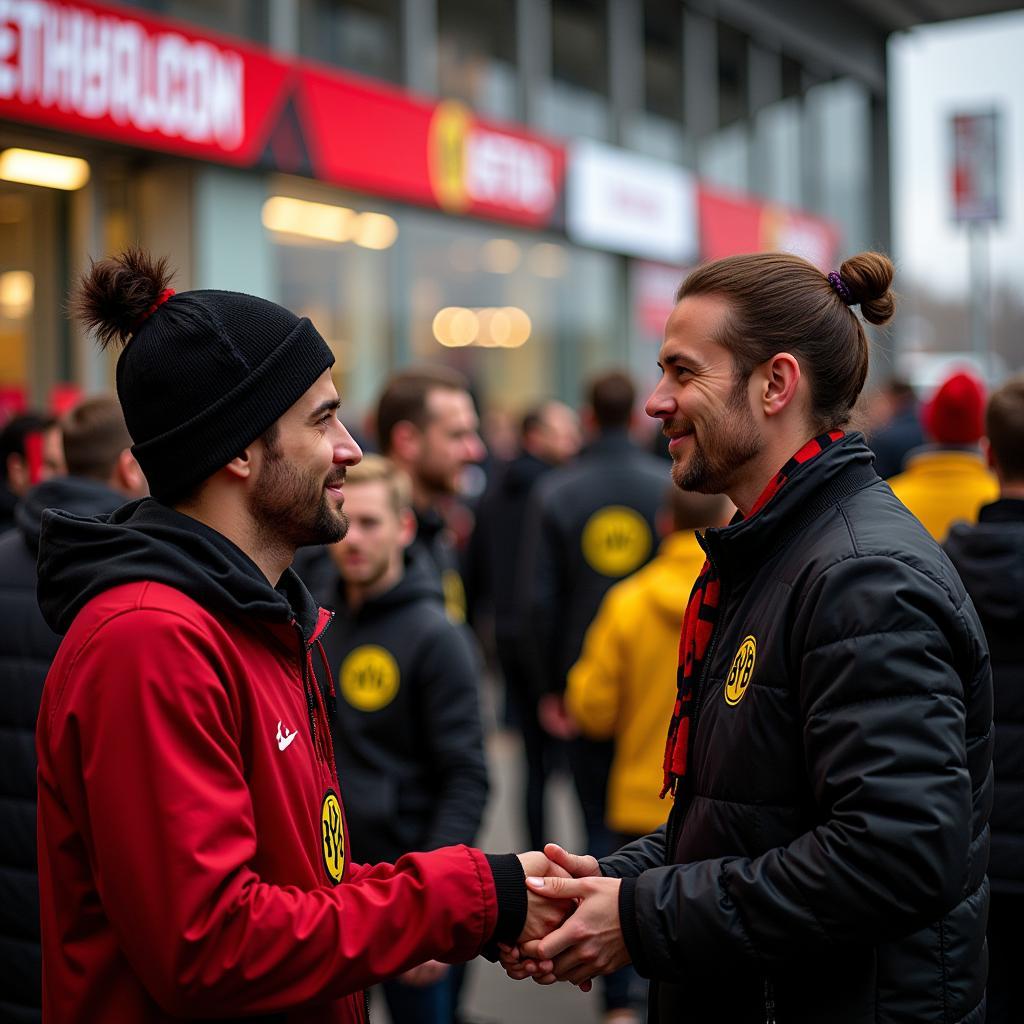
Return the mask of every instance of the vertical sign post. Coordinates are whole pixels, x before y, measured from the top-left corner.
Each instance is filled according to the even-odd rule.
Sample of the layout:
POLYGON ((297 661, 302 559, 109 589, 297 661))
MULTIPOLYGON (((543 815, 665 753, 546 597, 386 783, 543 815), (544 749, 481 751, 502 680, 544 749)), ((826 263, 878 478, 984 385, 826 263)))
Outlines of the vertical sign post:
POLYGON ((1002 120, 998 111, 990 110, 973 113, 958 113, 951 116, 952 144, 952 172, 951 179, 954 220, 967 226, 970 267, 970 325, 972 349, 988 369, 990 330, 989 227, 1001 219, 999 146, 1002 120))

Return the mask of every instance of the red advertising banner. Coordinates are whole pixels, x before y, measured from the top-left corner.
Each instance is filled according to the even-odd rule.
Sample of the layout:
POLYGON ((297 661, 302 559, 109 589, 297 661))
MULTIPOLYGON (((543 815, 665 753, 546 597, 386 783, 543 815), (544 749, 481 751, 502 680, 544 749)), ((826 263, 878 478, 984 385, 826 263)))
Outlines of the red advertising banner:
POLYGON ((462 105, 416 100, 403 92, 342 73, 282 60, 259 48, 224 37, 201 35, 179 23, 87 2, 66 3, 55 0, 0 0, 0 118, 226 164, 273 168, 311 176, 343 186, 472 215, 537 226, 550 224, 559 215, 565 168, 564 148, 518 130, 481 121, 462 105))
POLYGON ((291 68, 254 48, 198 35, 185 26, 85 3, 66 4, 42 0, 0 0, 0 116, 66 131, 231 164, 255 164, 266 139, 267 130, 280 105, 291 68))
POLYGON ((782 206, 726 193, 701 185, 699 192, 699 201, 702 259, 715 259, 739 253, 766 251, 785 251, 803 256, 824 271, 834 269, 840 237, 839 229, 831 222, 782 206))

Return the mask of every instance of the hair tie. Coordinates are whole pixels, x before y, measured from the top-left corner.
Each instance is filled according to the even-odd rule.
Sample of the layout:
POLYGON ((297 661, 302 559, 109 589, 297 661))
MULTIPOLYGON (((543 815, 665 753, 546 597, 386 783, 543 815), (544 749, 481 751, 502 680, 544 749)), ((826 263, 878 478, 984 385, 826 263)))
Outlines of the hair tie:
POLYGON ((145 321, 164 303, 175 294, 175 289, 168 288, 163 290, 154 302, 134 323, 131 328, 133 335, 145 321))
POLYGON ((827 275, 827 280, 838 295, 847 306, 855 304, 854 296, 847 285, 843 280, 839 272, 833 271, 827 275))

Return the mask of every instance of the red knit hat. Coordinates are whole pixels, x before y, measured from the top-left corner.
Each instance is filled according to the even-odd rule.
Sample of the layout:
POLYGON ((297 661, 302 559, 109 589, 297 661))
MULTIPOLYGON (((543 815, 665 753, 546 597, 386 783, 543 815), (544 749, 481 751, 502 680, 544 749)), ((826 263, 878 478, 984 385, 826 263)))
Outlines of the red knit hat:
POLYGON ((934 443, 952 445, 971 445, 977 443, 984 434, 984 417, 986 402, 986 393, 984 383, 970 372, 958 371, 945 380, 924 407, 922 411, 922 422, 926 433, 934 443))

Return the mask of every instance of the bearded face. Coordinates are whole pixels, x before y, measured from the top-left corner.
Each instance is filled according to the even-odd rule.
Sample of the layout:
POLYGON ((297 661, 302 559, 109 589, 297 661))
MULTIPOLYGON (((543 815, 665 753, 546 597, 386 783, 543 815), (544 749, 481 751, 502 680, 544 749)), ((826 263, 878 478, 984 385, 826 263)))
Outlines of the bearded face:
POLYGON ((344 537, 348 527, 348 518, 341 509, 341 502, 329 488, 338 488, 344 482, 346 471, 344 466, 332 465, 328 473, 312 469, 305 470, 291 463, 275 445, 265 446, 265 455, 260 474, 250 497, 250 510, 263 534, 293 548, 312 545, 333 543, 344 537))
POLYGON ((737 374, 727 402, 719 409, 689 420, 675 419, 664 424, 663 432, 673 439, 669 449, 673 460, 672 474, 673 480, 681 490, 707 494, 726 493, 739 471, 760 454, 764 445, 749 406, 747 391, 748 378, 737 374))

